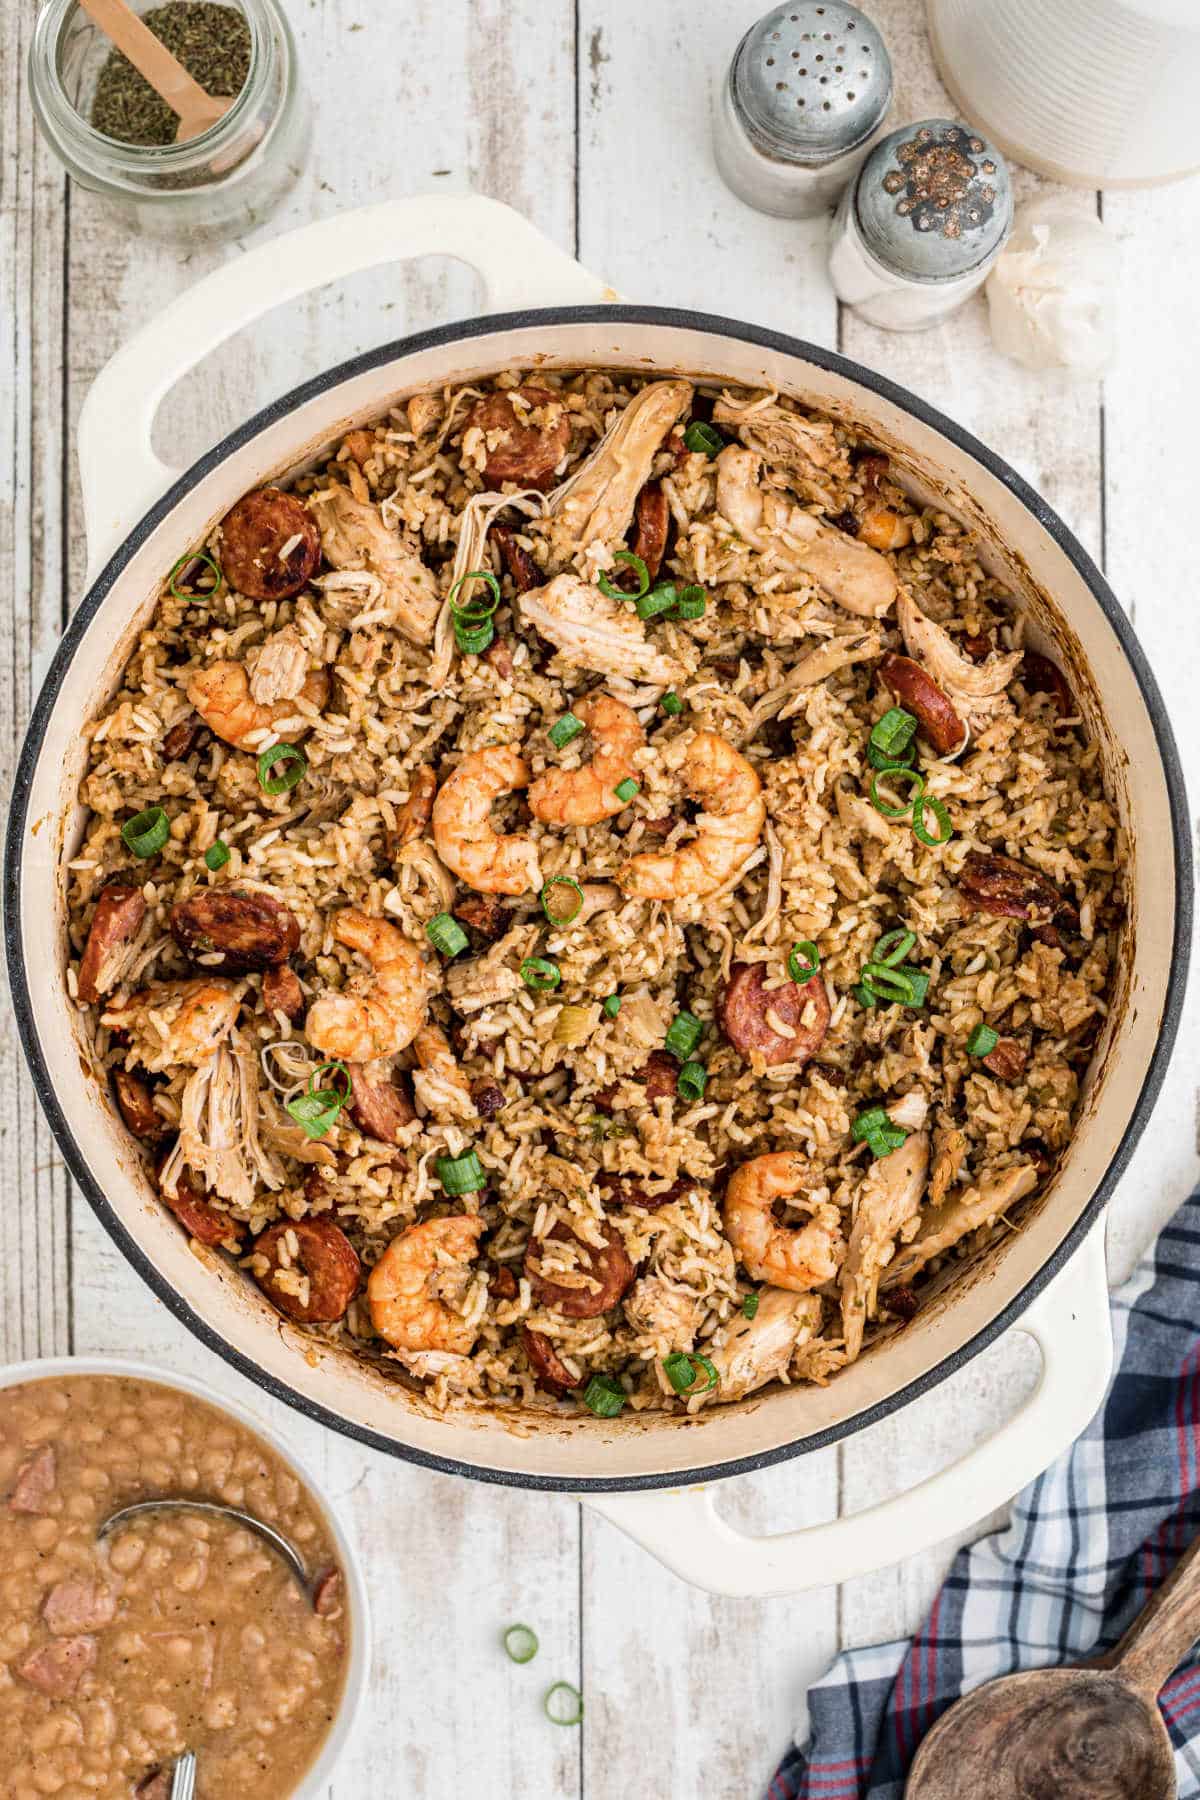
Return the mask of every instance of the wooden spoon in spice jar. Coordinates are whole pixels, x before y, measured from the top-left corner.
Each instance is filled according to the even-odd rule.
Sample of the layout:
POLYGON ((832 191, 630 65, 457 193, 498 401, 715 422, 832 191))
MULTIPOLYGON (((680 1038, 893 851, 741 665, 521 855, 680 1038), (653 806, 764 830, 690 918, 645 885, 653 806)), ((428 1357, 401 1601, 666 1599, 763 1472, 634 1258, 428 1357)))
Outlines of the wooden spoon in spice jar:
POLYGON ((1177 1800, 1173 1748, 1155 1700, 1162 1685, 1200 1636, 1200 1538, 1186 1552, 1113 1651, 1087 1666, 1051 1668, 1011 1675, 986 1684, 951 1707, 924 1740, 909 1774, 904 1800, 1177 1800))
POLYGON ((209 95, 124 0, 79 0, 84 11, 179 117, 175 141, 182 144, 206 131, 228 112, 235 99, 209 95))

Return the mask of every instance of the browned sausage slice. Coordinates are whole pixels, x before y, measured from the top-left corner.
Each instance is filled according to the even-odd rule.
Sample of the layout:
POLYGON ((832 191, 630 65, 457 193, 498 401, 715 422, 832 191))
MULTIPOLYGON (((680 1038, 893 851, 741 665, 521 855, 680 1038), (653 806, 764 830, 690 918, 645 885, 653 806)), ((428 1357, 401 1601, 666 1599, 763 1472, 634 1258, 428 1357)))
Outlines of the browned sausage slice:
POLYGON ((508 527, 495 523, 490 529, 490 535, 500 549, 504 568, 511 578, 518 593, 526 593, 544 584, 545 576, 531 555, 517 542, 515 533, 508 527))
POLYGON ((14 1666, 16 1675, 52 1699, 68 1699, 75 1693, 84 1674, 94 1667, 97 1655, 96 1638, 89 1636, 61 1637, 39 1647, 14 1666))
POLYGON ((165 761, 184 760, 195 749, 205 729, 198 715, 194 712, 189 712, 165 733, 161 746, 161 751, 165 761))
POLYGON ((209 1247, 234 1245, 240 1247, 241 1225, 206 1198, 198 1180, 190 1169, 185 1168, 177 1178, 176 1191, 173 1195, 160 1186, 162 1201, 174 1214, 190 1237, 209 1247))
POLYGON ((56 1584, 47 1595, 42 1608, 42 1616, 49 1630, 58 1637, 101 1630, 112 1622, 116 1614, 116 1594, 92 1576, 74 1575, 56 1584))
POLYGON ((1034 693, 1048 693, 1053 696, 1059 717, 1075 716, 1075 706, 1071 690, 1061 669, 1050 659, 1033 650, 1027 649, 1023 654, 1021 670, 1021 681, 1028 691, 1034 693))
POLYGON ((656 1194, 649 1194, 636 1177, 601 1171, 596 1176, 597 1185, 604 1186, 614 1204, 633 1206, 646 1211, 655 1211, 671 1203, 696 1185, 689 1177, 679 1177, 665 1190, 656 1194))
POLYGON ((503 936, 509 921, 510 910, 496 894, 469 894, 455 901, 453 909, 454 916, 461 922, 480 934, 485 940, 494 942, 503 936))
POLYGON ((549 484, 570 445, 570 420, 565 407, 555 394, 534 386, 523 386, 513 390, 494 393, 477 402, 467 420, 468 429, 476 426, 485 433, 485 476, 489 483, 517 482, 534 488, 549 484), (528 421, 529 411, 544 411, 546 422, 536 424, 528 421), (519 412, 514 400, 524 403, 519 412))
POLYGON ((342 1230, 329 1219, 298 1221, 283 1221, 269 1227, 254 1241, 253 1252, 271 1265, 265 1273, 255 1277, 267 1298, 286 1316, 300 1323, 329 1323, 342 1319, 360 1285, 361 1265, 357 1254, 342 1230), (309 1292, 307 1301, 279 1286, 277 1278, 283 1269, 283 1239, 287 1233, 294 1233, 298 1248, 291 1258, 291 1268, 308 1277, 309 1292))
POLYGON ((657 579, 666 549, 670 519, 669 503, 661 483, 651 482, 642 487, 637 498, 634 517, 635 534, 631 550, 645 563, 651 583, 657 579))
POLYGON ((1026 1049, 1016 1038, 1002 1036, 991 1051, 981 1059, 983 1066, 999 1079, 1010 1082, 1018 1080, 1024 1074, 1028 1059, 1026 1049))
POLYGON ((47 1504, 56 1487, 56 1456, 52 1446, 44 1445, 21 1466, 9 1501, 10 1509, 16 1513, 40 1515, 48 1510, 47 1504))
POLYGON ((402 1078, 394 1079, 374 1065, 352 1063, 347 1065, 351 1083, 350 1113, 358 1127, 367 1135, 389 1144, 399 1144, 401 1130, 416 1118, 416 1111, 402 1078))
POLYGON ((191 957, 221 955, 221 962, 206 962, 204 967, 234 972, 244 972, 280 966, 298 948, 300 934, 299 923, 288 907, 267 894, 220 889, 199 891, 172 906, 169 921, 171 932, 180 948, 191 957))
POLYGON ((511 648, 507 639, 498 636, 483 654, 483 660, 491 667, 495 669, 502 679, 511 681, 516 670, 511 648))
POLYGON ((227 514, 222 524, 221 564, 229 586, 247 597, 263 600, 287 598, 299 592, 315 572, 320 560, 320 533, 316 522, 301 499, 272 486, 245 495, 227 514))
POLYGON ((126 1069, 116 1069, 113 1074, 113 1084, 118 1107, 125 1125, 135 1137, 148 1141, 156 1141, 165 1136, 168 1128, 162 1115, 154 1107, 150 1089, 142 1079, 126 1069))
POLYGON ((652 1103, 661 1097, 674 1098, 677 1093, 680 1064, 670 1052, 660 1049, 652 1052, 646 1062, 632 1079, 644 1081, 647 1101, 652 1103))
POLYGON ((528 1361, 535 1374, 537 1386, 559 1399, 577 1385, 561 1361, 548 1338, 524 1324, 522 1330, 522 1340, 528 1361))
POLYGON ((261 991, 264 1005, 269 1012, 281 1012, 293 1023, 299 1021, 305 1010, 304 996, 300 982, 294 971, 285 964, 264 972, 261 991))
POLYGON ((493 1268, 488 1277, 489 1295, 498 1300, 510 1301, 516 1298, 519 1290, 517 1281, 512 1269, 506 1263, 493 1268))
POLYGON ((561 1221, 552 1228, 548 1238, 559 1241, 575 1240, 578 1251, 576 1266, 579 1273, 588 1278, 587 1284, 576 1287, 561 1284, 540 1275, 539 1240, 531 1239, 525 1254, 525 1272, 540 1303, 558 1310, 566 1317, 576 1319, 593 1318, 615 1306, 632 1283, 635 1272, 618 1234, 610 1228, 605 1229, 606 1242, 602 1249, 584 1242, 561 1221))
POLYGON ((802 986, 791 981, 764 993, 765 970, 763 964, 734 964, 720 1003, 719 1018, 727 1037, 745 1058, 756 1051, 768 1065, 794 1063, 801 1069, 821 1046, 829 1026, 831 1009, 824 983, 818 975, 802 986), (769 1012, 794 1035, 776 1030, 766 1017, 769 1012))
POLYGON ((947 695, 919 664, 910 658, 889 652, 879 663, 879 673, 905 708, 918 717, 924 737, 941 756, 959 749, 965 740, 966 729, 947 695))
POLYGON ((999 854, 972 852, 965 858, 958 880, 959 892, 973 909, 997 916, 1017 917, 1039 924, 1061 919, 1071 925, 1078 924, 1078 912, 1048 878, 1019 861, 999 854))
POLYGON ((112 881, 103 888, 98 899, 78 974, 78 995, 86 1004, 95 1005, 115 982, 121 952, 140 927, 146 912, 146 903, 140 889, 123 881, 112 881))

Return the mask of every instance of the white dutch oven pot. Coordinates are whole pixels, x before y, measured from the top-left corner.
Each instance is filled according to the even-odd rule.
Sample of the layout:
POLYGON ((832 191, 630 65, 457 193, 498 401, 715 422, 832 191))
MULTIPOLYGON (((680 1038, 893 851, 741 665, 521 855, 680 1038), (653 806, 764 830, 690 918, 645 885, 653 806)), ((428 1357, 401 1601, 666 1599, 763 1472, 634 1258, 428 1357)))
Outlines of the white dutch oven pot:
POLYGON ((68 629, 36 706, 21 761, 6 854, 7 944, 17 1015, 37 1090, 74 1175, 112 1237, 161 1297, 200 1338, 272 1393, 362 1442, 428 1466, 502 1483, 579 1493, 684 1576, 715 1591, 760 1595, 842 1580, 950 1535, 1008 1498, 1084 1426, 1101 1397, 1109 1369, 1108 1306, 1097 1217, 1144 1123, 1161 1076, 1181 1004, 1191 900, 1182 778, 1160 697, 1131 630, 1101 576, 1060 521, 997 457, 919 400, 839 356, 766 330, 686 312, 628 306, 501 204, 467 197, 400 200, 312 225, 241 256, 173 303, 108 363, 86 401, 78 439, 93 583, 68 629), (798 1385, 709 1410, 687 1425, 661 1417, 552 1420, 518 1437, 495 1415, 431 1418, 407 1392, 285 1323, 233 1267, 196 1253, 156 1198, 89 1058, 65 986, 61 865, 80 829, 75 797, 85 755, 82 726, 113 688, 166 570, 248 489, 306 463, 344 432, 418 389, 533 364, 687 372, 777 388, 849 420, 890 450, 913 490, 934 494, 981 530, 1041 639, 1055 641, 1104 756, 1130 838, 1131 929, 1116 1000, 1068 1158, 1020 1231, 990 1251, 898 1334, 822 1388, 798 1385), (247 423, 182 475, 151 452, 151 424, 164 393, 218 343, 280 302, 365 267, 433 253, 458 257, 483 274, 492 315, 409 337, 318 376, 247 423), (855 1431, 938 1383, 1013 1323, 1036 1338, 1043 1364, 1040 1385, 1023 1410, 980 1448, 918 1489, 853 1517, 781 1537, 748 1540, 723 1523, 696 1484, 800 1455, 855 1431))

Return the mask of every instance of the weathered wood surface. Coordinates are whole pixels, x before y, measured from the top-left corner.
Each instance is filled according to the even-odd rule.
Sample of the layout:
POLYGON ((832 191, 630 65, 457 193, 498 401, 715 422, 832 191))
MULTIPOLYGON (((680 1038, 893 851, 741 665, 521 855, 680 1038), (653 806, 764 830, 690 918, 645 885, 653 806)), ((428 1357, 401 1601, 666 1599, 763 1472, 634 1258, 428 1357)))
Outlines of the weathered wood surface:
MULTIPOLYGON (((763 0, 682 9, 597 0, 418 0, 388 8, 349 0, 295 0, 290 9, 315 110, 315 149, 307 175, 261 236, 353 204, 408 192, 473 188, 510 201, 628 296, 744 317, 838 346, 936 401, 1027 473, 1106 565, 1162 681, 1187 764, 1200 762, 1200 660, 1191 589, 1193 324, 1198 189, 1104 197, 1104 213, 1124 246, 1122 362, 1104 390, 1035 380, 991 353, 982 300, 931 333, 887 336, 839 313, 824 273, 823 228, 764 219, 727 194, 711 165, 709 107, 727 56, 763 0)), ((377 1656, 372 1706, 331 1790, 331 1800, 379 1791, 432 1800, 462 1791, 615 1800, 757 1793, 802 1715, 806 1688, 838 1647, 911 1630, 946 1564, 951 1544, 853 1584, 786 1602, 720 1602, 690 1590, 574 1502, 455 1482, 374 1456, 273 1409, 344 1507, 374 1573, 377 1656), (556 1730, 541 1715, 541 1692, 558 1676, 582 1683, 588 1702, 583 1731, 556 1730), (524 1670, 504 1660, 497 1634, 516 1618, 538 1628, 542 1654, 524 1670)), ((8 780, 32 694, 82 577, 84 547, 70 436, 89 379, 128 332, 228 251, 182 255, 131 239, 91 197, 67 186, 35 134, 23 71, 31 9, 13 6, 0 19, 0 583, 5 679, 0 685, 0 780, 8 780)), ((0 1019, 0 1344, 6 1359, 68 1351, 123 1351, 208 1374, 213 1386, 262 1407, 260 1396, 172 1322, 118 1257, 70 1186, 32 1096, 7 1010, 0 1019)), ((185 461, 273 394, 359 348, 474 309, 474 282, 457 265, 431 263, 364 276, 278 312, 210 358, 169 400, 159 424, 159 447, 185 461)), ((774 1530, 865 1506, 943 1464, 1013 1408, 1035 1373, 1025 1344, 1002 1341, 934 1395, 838 1449, 726 1487, 722 1502, 748 1527, 774 1530)), ((1121 1270, 1195 1180, 1198 1027, 1187 1025, 1156 1116, 1111 1211, 1112 1266, 1121 1270)), ((900 117, 949 110, 927 55, 919 0, 868 0, 894 51, 900 117)))

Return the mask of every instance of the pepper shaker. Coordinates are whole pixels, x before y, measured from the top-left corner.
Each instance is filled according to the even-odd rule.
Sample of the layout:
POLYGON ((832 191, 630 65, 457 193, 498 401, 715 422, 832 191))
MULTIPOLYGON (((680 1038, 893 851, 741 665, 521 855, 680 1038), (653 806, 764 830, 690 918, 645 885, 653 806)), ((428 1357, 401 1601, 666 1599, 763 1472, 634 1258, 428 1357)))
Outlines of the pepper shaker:
POLYGON ((832 226, 830 272, 836 294, 869 322, 890 329, 921 329, 955 310, 982 284, 1010 234, 1013 209, 1011 183, 1004 159, 981 134, 952 120, 933 119, 898 128, 875 146, 852 186, 844 193, 832 226))
POLYGON ((720 95, 714 129, 714 147, 718 167, 729 188, 755 209, 783 217, 813 217, 831 206, 856 172, 885 125, 892 98, 892 68, 884 40, 870 20, 846 0, 793 0, 760 18, 738 45, 720 95))

